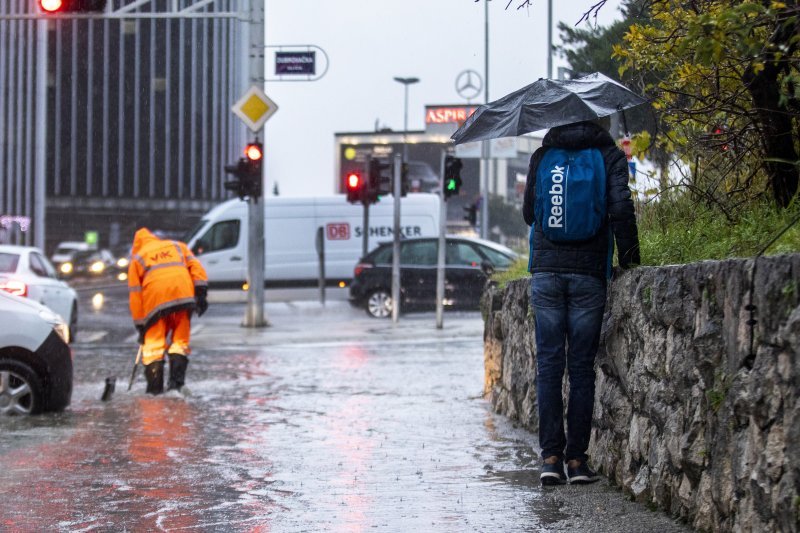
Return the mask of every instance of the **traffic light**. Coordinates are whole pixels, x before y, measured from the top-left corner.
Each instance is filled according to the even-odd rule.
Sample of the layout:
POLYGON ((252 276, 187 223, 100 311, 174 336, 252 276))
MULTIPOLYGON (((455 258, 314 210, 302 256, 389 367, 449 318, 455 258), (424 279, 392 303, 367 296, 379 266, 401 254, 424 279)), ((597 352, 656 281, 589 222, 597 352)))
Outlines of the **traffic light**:
POLYGON ((445 157, 444 178, 444 198, 446 201, 449 197, 458 195, 462 184, 462 180, 460 176, 461 170, 463 166, 461 159, 449 155, 445 157))
POLYGON ((469 222, 471 226, 477 226, 477 204, 471 204, 463 207, 466 214, 463 218, 469 222))
POLYGON ((45 13, 84 13, 101 12, 105 11, 107 0, 38 0, 40 10, 45 13))
POLYGON ((346 183, 345 183, 347 195, 347 201, 351 203, 360 203, 364 197, 365 183, 361 175, 356 172, 351 172, 346 177, 346 183))
POLYGON ((377 202, 380 195, 391 194, 391 165, 387 163, 383 163, 380 159, 370 159, 369 164, 369 177, 368 190, 369 202, 373 203, 377 202))
POLYGON ((262 175, 263 149, 262 144, 256 141, 247 145, 244 151, 245 157, 239 159, 236 165, 229 165, 225 166, 226 173, 232 174, 234 179, 224 183, 224 188, 235 193, 242 199, 247 197, 256 198, 260 198, 262 193, 262 175))

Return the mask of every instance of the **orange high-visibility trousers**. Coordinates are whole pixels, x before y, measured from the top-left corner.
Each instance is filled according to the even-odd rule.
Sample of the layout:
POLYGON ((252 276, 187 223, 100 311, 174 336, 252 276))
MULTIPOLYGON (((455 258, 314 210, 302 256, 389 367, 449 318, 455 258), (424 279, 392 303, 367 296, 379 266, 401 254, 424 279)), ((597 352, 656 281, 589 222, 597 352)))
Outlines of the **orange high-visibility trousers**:
POLYGON ((190 355, 190 348, 191 312, 187 310, 181 310, 165 316, 156 321, 145 333, 142 354, 142 363, 147 365, 155 361, 163 360, 165 351, 171 354, 190 355), (171 333, 171 342, 167 350, 167 340, 171 333))

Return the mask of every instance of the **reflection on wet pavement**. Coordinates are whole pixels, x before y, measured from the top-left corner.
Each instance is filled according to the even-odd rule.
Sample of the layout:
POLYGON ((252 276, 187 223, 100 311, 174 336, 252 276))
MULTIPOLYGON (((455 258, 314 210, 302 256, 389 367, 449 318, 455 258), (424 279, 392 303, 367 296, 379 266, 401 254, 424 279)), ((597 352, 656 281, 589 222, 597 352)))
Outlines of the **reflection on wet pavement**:
POLYGON ((232 345, 196 349, 189 368, 190 397, 173 392, 159 397, 145 397, 142 377, 130 393, 120 384, 111 403, 99 402, 104 375, 129 376, 132 354, 114 353, 114 346, 79 346, 76 352, 76 384, 72 407, 65 413, 34 418, 0 420, 0 486, 3 494, 0 531, 369 531, 538 531, 567 519, 562 503, 574 486, 556 494, 539 488, 533 437, 490 412, 488 403, 482 399, 483 360, 481 336, 423 338, 408 331, 353 341, 286 342, 244 347, 232 345))

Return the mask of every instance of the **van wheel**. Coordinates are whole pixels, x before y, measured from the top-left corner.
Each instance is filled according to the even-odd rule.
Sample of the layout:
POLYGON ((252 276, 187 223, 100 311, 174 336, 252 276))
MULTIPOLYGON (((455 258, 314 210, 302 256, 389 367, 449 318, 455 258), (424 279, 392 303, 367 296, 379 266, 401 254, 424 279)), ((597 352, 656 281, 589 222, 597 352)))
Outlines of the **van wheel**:
POLYGON ((0 359, 0 415, 32 415, 42 411, 44 398, 41 381, 33 370, 27 365, 12 359, 0 359))
POLYGON ((384 289, 378 289, 369 294, 366 304, 366 311, 369 316, 376 318, 386 318, 390 316, 392 312, 392 299, 390 293, 384 289))

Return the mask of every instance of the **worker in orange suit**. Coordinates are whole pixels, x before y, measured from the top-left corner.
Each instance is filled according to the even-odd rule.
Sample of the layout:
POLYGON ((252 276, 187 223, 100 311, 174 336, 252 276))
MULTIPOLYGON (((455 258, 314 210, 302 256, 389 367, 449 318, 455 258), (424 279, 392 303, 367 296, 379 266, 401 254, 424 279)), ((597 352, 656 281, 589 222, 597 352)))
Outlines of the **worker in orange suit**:
POLYGON ((190 347, 191 314, 196 311, 199 317, 207 310, 207 275, 202 265, 183 242, 159 238, 146 228, 141 228, 135 233, 128 273, 129 299, 130 310, 142 345, 142 356, 147 382, 147 393, 156 395, 163 392, 164 382, 164 353, 168 354, 169 364, 168 389, 181 389, 184 385, 190 347), (171 337, 169 345, 166 340, 171 337))

